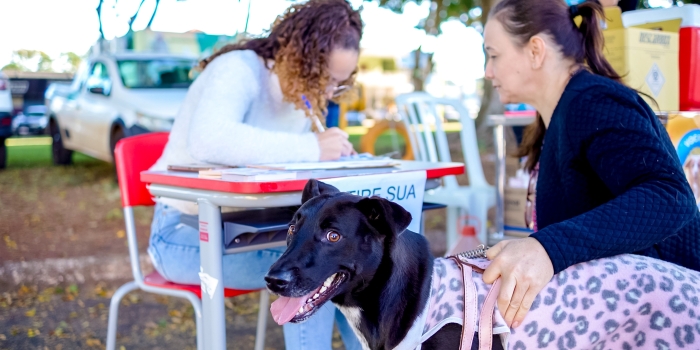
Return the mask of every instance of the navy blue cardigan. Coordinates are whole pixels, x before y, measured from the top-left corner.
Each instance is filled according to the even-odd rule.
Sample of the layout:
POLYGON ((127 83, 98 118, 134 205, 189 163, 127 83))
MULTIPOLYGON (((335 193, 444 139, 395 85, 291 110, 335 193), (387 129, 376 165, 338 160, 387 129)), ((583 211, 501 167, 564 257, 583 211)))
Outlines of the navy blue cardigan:
POLYGON ((700 213, 670 138, 661 123, 650 108, 635 91, 611 80, 582 70, 571 78, 554 112, 546 133, 541 155, 536 200, 537 220, 539 231, 531 235, 543 245, 549 256, 557 273, 577 263, 624 253, 634 253, 658 258, 700 271, 700 213))

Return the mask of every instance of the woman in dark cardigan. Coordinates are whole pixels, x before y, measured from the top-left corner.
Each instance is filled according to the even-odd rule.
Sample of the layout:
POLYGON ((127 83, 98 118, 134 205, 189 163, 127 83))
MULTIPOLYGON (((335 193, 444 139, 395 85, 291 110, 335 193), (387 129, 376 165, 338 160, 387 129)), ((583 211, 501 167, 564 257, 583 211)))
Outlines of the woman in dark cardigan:
POLYGON ((502 0, 492 11, 484 33, 487 55, 486 78, 493 81, 503 103, 526 103, 535 107, 539 113, 536 122, 527 128, 519 156, 528 156, 527 167, 537 178, 533 220, 538 230, 528 238, 501 242, 486 252, 492 263, 483 276, 485 282, 492 283, 498 277, 503 278, 497 306, 512 328, 519 327, 537 295, 553 275, 574 264, 624 253, 634 253, 654 257, 696 270, 700 269, 700 214, 673 146, 662 124, 637 92, 625 86, 602 54, 603 41, 599 21, 603 17, 602 6, 595 0, 568 7, 560 0, 502 0), (578 27, 573 20, 581 16, 581 23, 578 27))

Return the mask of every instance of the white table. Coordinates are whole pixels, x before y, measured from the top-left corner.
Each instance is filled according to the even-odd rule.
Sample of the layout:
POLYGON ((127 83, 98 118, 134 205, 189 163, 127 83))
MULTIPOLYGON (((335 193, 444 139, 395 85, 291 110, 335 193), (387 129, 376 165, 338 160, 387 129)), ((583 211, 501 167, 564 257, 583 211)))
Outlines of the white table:
MULTIPOLYGON (((221 213, 221 207, 252 208, 278 207, 299 205, 301 201, 301 192, 309 179, 286 180, 282 181, 238 182, 199 178, 196 173, 171 172, 156 172, 146 171, 141 173, 141 180, 148 184, 149 191, 153 196, 178 199, 198 203, 200 232, 200 261, 202 272, 218 282, 210 297, 202 285, 203 338, 204 348, 208 350, 224 350, 226 346, 224 306, 223 267, 224 244, 221 213)), ((387 174, 399 172, 425 171, 428 179, 426 189, 436 187, 440 177, 451 175, 458 175, 464 173, 464 163, 438 163, 402 161, 400 166, 393 168, 312 172, 312 178, 323 179, 353 176, 366 176, 380 173, 387 174)), ((237 253, 245 250, 227 250, 227 253, 237 253)), ((268 245, 256 249, 269 248, 268 245)))

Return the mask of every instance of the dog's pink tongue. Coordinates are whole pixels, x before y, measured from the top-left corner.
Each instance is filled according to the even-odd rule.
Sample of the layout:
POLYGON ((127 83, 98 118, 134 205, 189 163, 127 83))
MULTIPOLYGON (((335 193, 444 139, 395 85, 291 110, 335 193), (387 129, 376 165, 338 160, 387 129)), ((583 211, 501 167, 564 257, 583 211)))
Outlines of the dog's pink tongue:
POLYGON ((313 292, 305 296, 297 298, 287 297, 280 296, 276 301, 271 304, 270 310, 272 314, 274 319, 280 326, 292 320, 300 308, 304 305, 306 300, 311 296, 313 292))

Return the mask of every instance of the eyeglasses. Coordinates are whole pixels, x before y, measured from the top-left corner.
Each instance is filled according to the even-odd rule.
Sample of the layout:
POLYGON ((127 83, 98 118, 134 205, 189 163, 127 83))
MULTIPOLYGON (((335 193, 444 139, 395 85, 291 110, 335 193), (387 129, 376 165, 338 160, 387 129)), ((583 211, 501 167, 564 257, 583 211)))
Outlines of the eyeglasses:
POLYGON ((333 84, 329 84, 331 85, 328 85, 325 91, 326 94, 331 94, 332 92, 332 98, 336 98, 349 91, 352 87, 351 85, 343 85, 337 86, 333 84))
POLYGON ((536 190, 537 181, 539 170, 539 163, 537 163, 534 169, 530 172, 530 176, 528 186, 526 206, 525 214, 524 212, 526 226, 533 231, 535 228, 535 212, 536 190))

